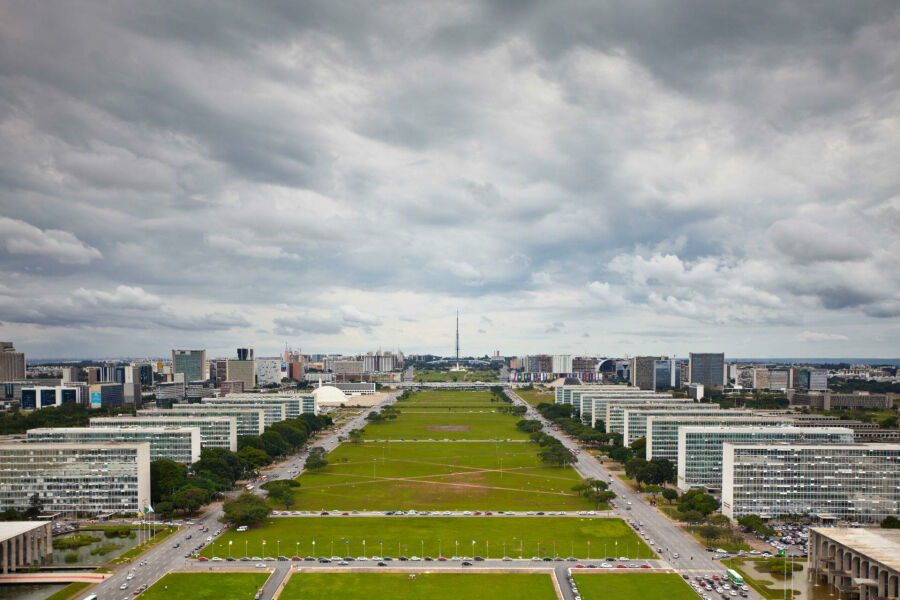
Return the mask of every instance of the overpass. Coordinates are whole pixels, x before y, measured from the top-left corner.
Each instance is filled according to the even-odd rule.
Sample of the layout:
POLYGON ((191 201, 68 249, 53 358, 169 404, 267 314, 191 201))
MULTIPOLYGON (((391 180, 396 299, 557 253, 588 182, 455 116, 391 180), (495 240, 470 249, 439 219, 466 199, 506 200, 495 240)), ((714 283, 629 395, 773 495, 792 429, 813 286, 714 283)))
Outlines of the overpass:
POLYGON ((81 572, 35 572, 31 573, 26 573, 6 574, 0 575, 0 584, 27 583, 31 584, 40 583, 70 583, 75 582, 100 583, 113 574, 107 573, 81 572))

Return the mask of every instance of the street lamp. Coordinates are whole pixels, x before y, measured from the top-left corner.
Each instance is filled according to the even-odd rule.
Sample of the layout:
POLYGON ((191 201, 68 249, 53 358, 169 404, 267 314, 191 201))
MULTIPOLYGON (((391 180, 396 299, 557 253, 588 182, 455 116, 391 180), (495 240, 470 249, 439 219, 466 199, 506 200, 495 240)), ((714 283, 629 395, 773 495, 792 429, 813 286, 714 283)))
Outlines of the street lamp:
POLYGON ((475 540, 473 540, 472 543, 472 556, 474 560, 475 552, 475 540))
POLYGON ((442 556, 441 549, 441 541, 442 540, 438 539, 439 547, 438 557, 440 558, 442 556))
POLYGON ((296 540, 295 543, 295 556, 299 556, 299 540, 296 540))
POLYGON ((248 552, 247 548, 248 540, 245 539, 245 555, 243 556, 247 557, 248 556, 248 552))

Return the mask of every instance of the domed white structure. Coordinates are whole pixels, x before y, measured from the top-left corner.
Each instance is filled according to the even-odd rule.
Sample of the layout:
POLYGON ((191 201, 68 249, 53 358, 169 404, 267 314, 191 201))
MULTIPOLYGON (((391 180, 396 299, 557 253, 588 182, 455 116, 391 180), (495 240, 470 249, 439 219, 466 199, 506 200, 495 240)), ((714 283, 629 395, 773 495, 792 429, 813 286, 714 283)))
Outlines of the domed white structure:
POLYGON ((317 405, 341 405, 347 402, 348 398, 343 391, 333 386, 322 386, 317 388, 313 391, 317 405))

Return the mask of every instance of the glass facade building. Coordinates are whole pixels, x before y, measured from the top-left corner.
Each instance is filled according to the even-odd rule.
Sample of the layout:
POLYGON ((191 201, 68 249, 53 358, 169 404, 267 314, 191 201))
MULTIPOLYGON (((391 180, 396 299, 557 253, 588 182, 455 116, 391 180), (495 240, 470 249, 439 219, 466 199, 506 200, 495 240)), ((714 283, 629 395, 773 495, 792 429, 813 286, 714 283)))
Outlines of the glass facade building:
POLYGON ((225 406, 219 407, 214 407, 197 404, 190 405, 175 405, 169 410, 137 410, 137 416, 148 418, 179 416, 187 416, 204 417, 221 416, 236 417, 237 437, 261 435, 264 430, 265 416, 263 410, 246 408, 238 408, 225 406))
POLYGON ((788 442, 804 443, 843 444, 854 443, 853 431, 846 428, 802 428, 790 426, 750 427, 705 427, 688 426, 679 428, 677 486, 684 491, 693 488, 720 489, 722 484, 723 444, 769 443, 788 442))
POLYGON ((200 459, 201 448, 200 429, 195 427, 136 427, 112 427, 40 428, 27 430, 27 443, 86 443, 90 444, 125 443, 137 443, 146 442, 150 444, 150 461, 167 459, 190 465, 200 459))
POLYGON ((12 509, 23 510, 28 508, 31 497, 36 493, 43 504, 43 511, 50 513, 60 513, 71 519, 80 515, 123 514, 132 516, 150 505, 150 443, 126 444, 86 444, 64 443, 43 444, 3 443, 0 447, 0 510, 12 509))
POLYGON ((609 433, 614 432, 623 433, 624 423, 624 409, 645 406, 658 406, 670 404, 685 404, 692 401, 681 398, 677 399, 661 395, 646 398, 613 398, 595 399, 592 418, 592 425, 601 419, 605 424, 605 431, 609 433), (612 412, 611 407, 620 407, 622 411, 612 412))
POLYGON ((725 381, 725 364, 724 353, 689 353, 688 367, 690 382, 696 384, 698 383, 708 387, 712 387, 723 388, 725 381))
POLYGON ((660 416, 647 416, 646 421, 646 456, 648 460, 655 458, 666 458, 676 465, 678 458, 678 432, 680 427, 689 426, 719 426, 723 427, 760 426, 789 426, 794 423, 790 418, 773 416, 736 416, 737 412, 719 409, 719 413, 711 415, 691 414, 660 416))
POLYGON ((726 443, 723 447, 722 513, 731 518, 738 518, 750 514, 772 517, 788 514, 803 514, 827 520, 838 519, 877 524, 887 516, 897 516, 900 511, 900 444, 773 444, 759 445, 726 443))
POLYGON ((623 410, 623 442, 626 446, 638 439, 647 437, 647 419, 654 416, 663 417, 685 413, 691 416, 748 416, 753 415, 751 411, 721 409, 714 405, 695 403, 686 404, 673 403, 669 406, 655 407, 648 406, 639 408, 618 406, 615 410, 623 410))
POLYGON ((100 417, 90 419, 90 427, 98 427, 102 428, 113 427, 176 427, 199 428, 201 447, 223 448, 237 452, 237 418, 232 416, 212 416, 170 415, 161 411, 149 411, 155 413, 160 413, 166 416, 134 417, 130 416, 100 417))
POLYGON ((172 358, 173 374, 184 373, 183 383, 208 379, 208 368, 206 360, 206 349, 202 350, 172 350, 172 358))
MULTIPOLYGON (((227 402, 219 402, 217 398, 211 399, 203 399, 199 405, 203 407, 218 408, 226 408, 231 409, 237 407, 258 410, 262 410, 264 414, 264 427, 268 427, 286 419, 286 408, 284 403, 261 402, 249 401, 238 404, 227 402)), ((185 406, 198 406, 197 404, 189 405, 180 404, 171 406, 173 409, 178 410, 185 406)))
POLYGON ((701 405, 691 400, 681 399, 671 399, 667 402, 662 402, 652 399, 647 399, 646 401, 636 404, 627 401, 623 403, 617 400, 611 400, 606 403, 606 431, 612 433, 619 433, 625 436, 625 413, 630 409, 634 409, 636 406, 649 408, 660 409, 668 408, 673 411, 680 409, 684 409, 689 410, 695 407, 701 407, 701 405))

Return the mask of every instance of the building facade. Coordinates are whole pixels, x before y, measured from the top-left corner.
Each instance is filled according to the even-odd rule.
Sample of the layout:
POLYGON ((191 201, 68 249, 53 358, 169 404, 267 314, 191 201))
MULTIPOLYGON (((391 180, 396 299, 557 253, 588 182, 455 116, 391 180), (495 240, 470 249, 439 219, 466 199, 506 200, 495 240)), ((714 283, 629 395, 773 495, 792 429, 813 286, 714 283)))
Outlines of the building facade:
POLYGON ((0 381, 20 381, 26 379, 26 362, 24 353, 16 352, 12 342, 0 342, 0 381))
POLYGON ((90 427, 108 428, 113 427, 147 427, 151 428, 166 427, 175 427, 198 428, 200 432, 200 447, 224 448, 234 452, 238 451, 237 442, 237 418, 233 416, 200 416, 184 415, 180 416, 163 411, 145 411, 151 416, 137 416, 98 417, 90 419, 90 427))
POLYGON ((689 382, 703 384, 704 386, 720 388, 724 387, 725 381, 725 366, 724 353, 689 353, 688 368, 690 377, 689 382))
MULTIPOLYGON (((874 600, 878 598, 900 598, 900 531, 891 529, 853 528, 829 528, 809 528, 809 554, 808 565, 809 575, 818 583, 826 583, 838 589, 837 597, 842 598, 845 592, 849 598, 861 600, 874 600)), ((835 596, 834 590, 829 595, 835 596)))
POLYGON ((264 431, 265 414, 263 410, 257 410, 241 407, 229 407, 225 406, 217 407, 205 406, 201 404, 191 405, 174 405, 172 410, 137 410, 137 416, 149 418, 177 416, 185 416, 206 417, 223 416, 236 418, 237 437, 261 435, 264 431))
POLYGON ((249 390, 256 387, 256 364, 255 360, 239 360, 229 359, 227 362, 227 380, 232 381, 242 381, 245 390, 249 390))
POLYGON ((734 519, 751 514, 773 517, 789 514, 801 514, 827 521, 835 520, 878 523, 887 516, 900 514, 900 444, 741 444, 725 443, 723 447, 722 513, 734 519))
POLYGON ((27 443, 71 443, 94 444, 123 443, 130 444, 146 442, 150 444, 150 461, 166 459, 189 465, 199 460, 201 449, 201 437, 199 427, 157 427, 83 427, 61 428, 39 428, 27 430, 27 443))
POLYGON ((640 438, 647 438, 647 420, 651 417, 664 417, 684 414, 692 416, 748 416, 753 415, 751 411, 727 409, 722 409, 698 403, 685 404, 673 402, 667 405, 662 405, 658 408, 653 408, 649 406, 625 407, 623 413, 623 444, 628 445, 640 438))
POLYGON ((21 568, 28 568, 52 563, 52 521, 9 521, 0 523, 0 573, 5 574, 16 571, 21 568))
POLYGON ((674 412, 680 408, 687 410, 700 406, 699 404, 688 400, 670 398, 660 402, 651 399, 641 400, 633 403, 632 399, 622 400, 611 400, 607 401, 606 406, 605 424, 607 433, 618 433, 623 435, 623 441, 626 434, 625 429, 625 414, 627 410, 639 407, 643 408, 666 409, 674 412))
POLYGON ((172 361, 173 373, 183 373, 185 382, 204 380, 209 378, 206 356, 206 350, 178 350, 172 349, 172 361))
POLYGON ((150 506, 150 443, 126 444, 83 444, 63 443, 41 444, 3 443, 0 447, 0 510, 9 509, 26 510, 33 495, 37 494, 43 504, 44 512, 59 513, 69 518, 75 518, 81 515, 119 514, 134 515, 150 506))
POLYGON ((723 444, 727 443, 740 444, 771 444, 780 442, 838 444, 849 444, 854 442, 852 430, 844 428, 801 428, 792 426, 782 427, 771 426, 735 427, 714 426, 708 427, 687 426, 679 428, 677 486, 684 491, 692 488, 721 489, 722 479, 723 444))
POLYGON ((663 357, 649 356, 641 356, 632 358, 631 369, 631 385, 642 390, 655 390, 655 362, 663 357))
POLYGON ((788 397, 791 406, 804 406, 819 410, 850 409, 858 408, 867 409, 888 410, 894 407, 894 395, 890 393, 881 394, 864 392, 845 393, 831 392, 812 392, 807 393, 790 391, 788 397))
POLYGON ((703 427, 790 426, 794 424, 790 418, 782 416, 755 416, 751 415, 741 416, 735 411, 720 410, 720 414, 707 415, 688 413, 678 415, 660 416, 648 416, 646 420, 646 456, 647 460, 659 458, 670 460, 673 464, 677 464, 678 454, 679 428, 688 426, 703 427))

